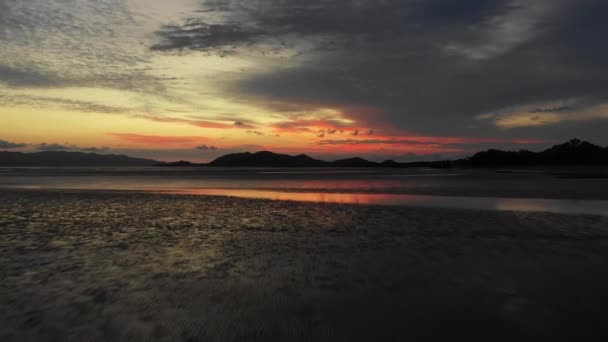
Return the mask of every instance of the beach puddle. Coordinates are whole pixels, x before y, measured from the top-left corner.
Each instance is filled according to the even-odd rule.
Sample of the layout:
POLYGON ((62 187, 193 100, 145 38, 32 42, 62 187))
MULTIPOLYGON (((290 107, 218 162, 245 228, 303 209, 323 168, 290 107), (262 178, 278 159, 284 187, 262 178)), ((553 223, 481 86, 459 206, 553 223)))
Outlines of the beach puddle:
POLYGON ((608 200, 576 200, 554 199, 531 199, 509 198, 437 196, 398 194, 355 193, 292 192, 284 191, 245 189, 184 189, 182 190, 170 190, 158 192, 173 194, 211 196, 223 196, 254 199, 266 199, 280 201, 290 201, 324 203, 371 205, 405 206, 420 207, 470 209, 504 211, 543 212, 570 214, 587 214, 608 216, 608 200))

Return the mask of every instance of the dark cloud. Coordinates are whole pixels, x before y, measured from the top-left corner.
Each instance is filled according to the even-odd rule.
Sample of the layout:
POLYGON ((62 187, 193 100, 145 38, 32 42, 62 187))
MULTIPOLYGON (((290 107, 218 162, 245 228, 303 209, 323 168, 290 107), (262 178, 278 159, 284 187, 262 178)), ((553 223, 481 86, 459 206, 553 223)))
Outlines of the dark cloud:
POLYGON ((36 71, 30 70, 23 70, 17 69, 4 65, 0 65, 0 83, 4 83, 10 86, 14 86, 18 87, 22 86, 35 87, 43 87, 63 85, 64 83, 57 76, 44 75, 36 71))
POLYGON ((197 150, 208 151, 214 151, 219 149, 215 146, 205 145, 201 145, 196 147, 197 150))
POLYGON ((235 121, 234 124, 236 127, 244 129, 255 129, 257 126, 253 123, 250 121, 247 122, 243 121, 235 121))
POLYGON ((68 145, 52 143, 40 143, 42 144, 38 145, 38 149, 42 151, 58 151, 73 150, 78 149, 78 147, 73 145, 68 145))
POLYGON ((156 34, 163 38, 163 42, 152 47, 153 50, 165 50, 182 49, 186 48, 190 49, 203 50, 221 48, 230 48, 242 44, 255 41, 256 37, 260 36, 262 32, 258 32, 253 28, 247 28, 234 25, 210 25, 195 19, 188 19, 183 25, 179 26, 170 25, 165 27, 156 34))
POLYGON ((108 147, 88 147, 86 148, 80 148, 80 151, 87 152, 97 153, 102 152, 106 152, 111 149, 108 147))
POLYGON ((157 33, 164 41, 152 48, 161 50, 180 49, 210 50, 260 42, 270 43, 280 47, 292 47, 300 37, 314 37, 322 48, 327 49, 353 46, 354 40, 365 42, 374 39, 393 39, 416 34, 420 29, 420 23, 424 20, 454 24, 469 22, 482 19, 506 6, 506 1, 471 0, 456 4, 436 0, 423 2, 414 0, 364 0, 360 1, 340 0, 329 1, 325 0, 207 0, 203 2, 205 16, 200 18, 190 17, 186 19, 179 25, 167 25, 157 33), (223 17, 223 23, 209 23, 217 20, 223 17))
POLYGON ((12 142, 0 139, 0 149, 12 149, 26 147, 27 145, 25 144, 12 142))
POLYGON ((117 114, 128 113, 131 109, 124 107, 113 106, 87 101, 41 96, 22 94, 4 94, 0 91, 0 102, 7 105, 16 106, 21 106, 26 105, 36 108, 47 109, 51 108, 56 109, 72 110, 76 111, 98 113, 117 114))
POLYGON ((46 143, 42 143, 36 146, 38 150, 43 151, 76 151, 96 153, 106 152, 111 149, 108 147, 81 147, 76 145, 68 144, 46 143))
POLYGON ((52 143, 42 143, 36 147, 42 151, 60 151, 77 149, 77 147, 75 146, 67 145, 52 143))
POLYGON ((390 145, 426 145, 433 144, 425 141, 421 141, 402 139, 358 139, 342 139, 340 140, 322 140, 317 143, 323 145, 371 145, 375 144, 390 145))
MULTIPOLYGON (((540 125, 531 129, 499 129, 492 120, 477 120, 478 115, 513 111, 560 108, 555 103, 584 98, 589 105, 608 102, 608 46, 603 43, 608 32, 608 23, 604 18, 608 4, 600 0, 540 0, 534 1, 506 0, 420 1, 410 0, 361 1, 287 0, 215 0, 204 2, 205 16, 166 28, 159 33, 166 48, 225 51, 225 47, 294 48, 306 53, 305 62, 256 74, 235 84, 232 91, 259 102, 313 104, 338 108, 377 108, 373 115, 366 111, 345 112, 348 116, 370 127, 392 128, 428 134, 511 137, 531 137, 544 138, 580 136, 606 142, 606 135, 597 135, 597 129, 584 130, 587 126, 608 129, 608 120, 587 115, 593 123, 559 124, 560 129, 540 125), (206 21, 210 12, 223 26, 212 28, 206 21)), ((577 111, 559 110, 567 115, 577 116, 577 111)))
POLYGON ((530 109, 528 113, 552 113, 567 112, 576 110, 576 107, 570 106, 557 106, 559 107, 539 108, 530 109))

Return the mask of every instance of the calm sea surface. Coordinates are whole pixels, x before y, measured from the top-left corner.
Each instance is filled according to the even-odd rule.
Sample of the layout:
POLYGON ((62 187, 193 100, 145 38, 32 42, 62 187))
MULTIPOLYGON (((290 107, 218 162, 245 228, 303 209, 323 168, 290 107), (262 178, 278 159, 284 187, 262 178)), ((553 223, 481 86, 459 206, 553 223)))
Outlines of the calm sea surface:
POLYGON ((562 178, 540 172, 530 173, 501 173, 494 171, 416 169, 347 169, 325 168, 296 169, 292 168, 169 168, 146 167, 142 168, 0 168, 0 188, 11 189, 122 190, 180 194, 236 197, 315 202, 479 209, 490 210, 529 211, 566 213, 579 213, 608 215, 608 179, 562 178))

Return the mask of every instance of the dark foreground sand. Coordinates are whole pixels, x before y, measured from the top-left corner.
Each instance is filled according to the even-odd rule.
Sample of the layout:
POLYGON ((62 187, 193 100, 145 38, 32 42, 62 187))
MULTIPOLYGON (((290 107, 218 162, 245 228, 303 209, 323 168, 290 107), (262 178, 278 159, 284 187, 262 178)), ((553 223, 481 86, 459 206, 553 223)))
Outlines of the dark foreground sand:
POLYGON ((608 333, 608 221, 606 217, 314 204, 224 198, 118 193, 17 192, 3 191, 0 195, 0 341, 335 341, 537 341, 560 340, 577 341, 606 340, 608 333))

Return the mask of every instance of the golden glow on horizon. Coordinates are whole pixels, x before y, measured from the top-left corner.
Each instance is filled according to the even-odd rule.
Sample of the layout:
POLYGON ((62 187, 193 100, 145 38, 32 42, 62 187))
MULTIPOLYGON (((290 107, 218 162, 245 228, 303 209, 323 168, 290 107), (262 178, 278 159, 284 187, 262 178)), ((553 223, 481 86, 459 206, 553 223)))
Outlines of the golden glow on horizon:
MULTIPOLYGON (((0 140, 24 144, 28 147, 13 150, 34 151, 43 143, 79 147, 109 148, 109 151, 168 160, 182 158, 197 161, 205 161, 226 153, 266 149, 284 153, 304 153, 328 157, 361 154, 388 157, 414 153, 424 155, 463 152, 462 145, 480 142, 474 139, 419 136, 382 123, 382 109, 362 105, 317 103, 258 95, 251 95, 238 87, 241 81, 300 67, 318 58, 314 52, 301 55, 295 47, 286 47, 270 53, 260 53, 254 48, 240 47, 234 55, 192 50, 156 51, 150 48, 159 41, 156 33, 162 26, 181 21, 183 15, 199 8, 199 1, 128 0, 124 8, 116 8, 106 17, 97 15, 99 11, 94 2, 75 10, 52 1, 29 9, 57 12, 61 29, 50 32, 43 26, 28 32, 28 39, 7 40, 0 51, 0 66, 7 66, 17 77, 0 80, 0 140), (68 17, 73 21, 71 26, 63 23, 68 17), (105 25, 112 29, 100 30, 105 25)), ((313 51, 316 43, 301 41, 299 47, 313 51)), ((272 47, 260 42, 257 47, 261 51, 273 51, 272 47)), ((522 122, 521 118, 511 118, 512 122, 522 122)))
POLYGON ((544 33, 541 23, 552 17, 563 29, 574 23, 564 5, 489 6, 493 9, 467 8, 481 15, 466 18, 470 25, 453 25, 463 13, 454 10, 441 18, 432 18, 414 3, 394 1, 356 1, 339 5, 273 0, 252 4, 245 0, 93 0, 71 1, 26 0, 1 2, 0 24, 0 148, 13 151, 62 150, 99 151, 166 160, 179 159, 203 161, 234 152, 266 150, 292 154, 306 153, 324 159, 358 156, 376 160, 394 159, 399 161, 456 158, 487 148, 540 149, 572 136, 604 144, 601 125, 607 124, 608 108, 600 88, 599 61, 591 43, 581 54, 569 47, 570 40, 558 40, 559 29, 544 33), (569 56, 548 62, 539 57, 554 54, 569 56), (395 39, 397 32, 417 39, 395 39), (560 43, 549 46, 541 42, 547 39, 560 43), (437 24, 450 29, 437 31, 437 24), (477 27, 473 34, 467 27, 477 27))

